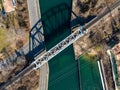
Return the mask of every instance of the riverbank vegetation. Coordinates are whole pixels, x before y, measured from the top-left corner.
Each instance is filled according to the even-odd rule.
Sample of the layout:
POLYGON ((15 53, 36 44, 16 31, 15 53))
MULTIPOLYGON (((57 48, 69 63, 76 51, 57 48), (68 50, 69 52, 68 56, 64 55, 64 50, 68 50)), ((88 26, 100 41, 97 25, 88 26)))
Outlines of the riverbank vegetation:
MULTIPOLYGON (((1 30, 0 31, 1 35, 0 38, 0 42, 3 42, 0 45, 0 55, 1 53, 0 58, 1 56, 3 60, 4 59, 7 58, 3 51, 4 51, 5 48, 10 47, 11 49, 11 51, 13 51, 11 54, 15 51, 13 50, 19 49, 28 41, 29 37, 29 32, 30 28, 29 23, 29 17, 27 5, 27 1, 25 0, 26 1, 20 0, 16 0, 17 5, 15 9, 16 10, 8 13, 3 14, 5 15, 0 15, 0 29, 3 29, 1 30)), ((2 2, 2 1, 3 0, 0 0, 0 6, 2 2)))

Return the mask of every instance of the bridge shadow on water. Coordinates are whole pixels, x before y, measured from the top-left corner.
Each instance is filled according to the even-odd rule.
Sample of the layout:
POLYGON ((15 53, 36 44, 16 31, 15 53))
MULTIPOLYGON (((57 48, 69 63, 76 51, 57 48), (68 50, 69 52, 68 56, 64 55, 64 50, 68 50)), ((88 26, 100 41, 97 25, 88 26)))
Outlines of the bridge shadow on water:
MULTIPOLYGON (((75 26, 78 25, 83 25, 91 20, 95 17, 97 16, 88 16, 87 18, 83 17, 78 17, 80 16, 74 15, 77 17, 74 20, 70 21, 71 19, 71 17, 67 17, 71 15, 67 15, 72 13, 75 14, 68 5, 64 3, 60 4, 46 11, 46 12, 41 15, 42 17, 42 18, 38 20, 38 21, 33 27, 30 32, 29 45, 29 52, 26 56, 26 60, 27 58, 31 63, 37 55, 45 49, 45 45, 47 50, 48 49, 49 49, 53 47, 52 45, 49 47, 44 44, 52 43, 50 42, 48 42, 53 40, 53 38, 55 38, 65 33, 66 32, 65 30, 75 26), (43 29, 45 30, 43 35, 43 29), (44 38, 45 36, 45 40, 44 38)), ((58 41, 59 43, 62 39, 59 41, 58 41)), ((57 44, 56 42, 55 44, 57 44)))
MULTIPOLYGON (((44 31, 45 40, 45 44, 46 50, 48 50, 58 43, 70 34, 71 30, 70 29, 75 26, 79 24, 79 25, 83 25, 95 17, 96 16, 89 16, 88 18, 80 17, 77 16, 76 19, 75 19, 71 21, 71 11, 72 13, 71 7, 70 7, 64 3, 60 4, 46 11, 46 12, 41 15, 42 17, 42 23, 44 31)), ((75 72, 71 74, 75 74, 68 77, 71 77, 77 80, 75 76, 77 76, 77 72, 76 62, 74 62, 74 53, 73 55, 74 52, 72 46, 70 47, 57 56, 55 57, 50 61, 49 62, 49 67, 50 71, 49 76, 49 86, 48 86, 50 90, 50 86, 51 88, 53 81, 54 83, 57 78, 57 77, 61 77, 65 75, 69 70, 64 71, 66 70, 64 69, 71 67, 71 66, 73 63, 76 65, 71 69, 75 68, 76 72, 75 72), (65 72, 60 75, 61 74, 57 74, 61 72, 59 71, 63 72, 65 72), (55 67, 57 69, 52 69, 55 67)), ((65 83, 73 82, 74 80, 69 81, 68 79, 66 80, 63 79, 65 79, 64 77, 62 78, 64 81, 63 83, 67 82, 65 83)), ((77 83, 74 84, 70 84, 72 85, 76 85, 76 87, 78 83, 77 82, 76 80, 75 82, 77 83)), ((65 87, 67 87, 66 85, 65 87)), ((58 86, 59 88, 59 85, 58 86)))
MULTIPOLYGON (((57 6, 50 9, 46 12, 47 13, 42 14, 42 18, 38 20, 38 21, 33 27, 30 32, 29 43, 29 52, 26 56, 26 58, 29 62, 30 64, 33 61, 36 56, 40 54, 40 52, 42 52, 45 48, 45 44, 49 43, 51 43, 47 41, 50 41, 54 38, 52 37, 56 37, 65 32, 63 31, 68 28, 70 28, 70 21, 71 17, 68 18, 67 15, 68 17, 67 13, 71 14, 71 9, 65 4, 59 4, 61 5, 57 5, 57 6), (43 33, 43 29, 45 29, 44 34, 43 33), (45 41, 44 39, 45 36, 45 41), (57 32, 59 33, 56 33, 57 32)), ((50 48, 52 48, 51 46, 50 48)))
POLYGON ((48 41, 48 44, 50 40, 51 42, 53 38, 58 36, 64 33, 67 28, 70 28, 70 21, 71 17, 68 17, 68 14, 71 14, 71 9, 65 4, 60 4, 56 6, 46 11, 46 12, 42 14, 42 23, 44 27, 42 28, 46 31, 44 31, 45 41, 46 45, 48 41))
POLYGON ((79 25, 83 25, 91 20, 95 17, 97 16, 89 16, 85 18, 86 17, 80 17, 76 15, 75 15, 76 17, 75 19, 71 21, 71 17, 67 17, 69 16, 73 13, 75 14, 68 5, 64 3, 60 4, 46 11, 46 12, 41 15, 42 17, 42 23, 44 27, 43 27, 45 31, 44 30, 45 42, 47 45, 47 42, 52 41, 53 38, 61 35, 65 32, 66 29, 70 29, 70 28, 75 26, 79 24, 79 25))

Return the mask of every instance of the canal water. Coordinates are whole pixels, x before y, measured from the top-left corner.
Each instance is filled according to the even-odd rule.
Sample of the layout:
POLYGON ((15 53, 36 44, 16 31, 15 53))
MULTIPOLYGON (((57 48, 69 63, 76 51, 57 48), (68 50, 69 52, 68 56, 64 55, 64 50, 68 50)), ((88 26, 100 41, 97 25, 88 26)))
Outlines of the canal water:
MULTIPOLYGON (((40 4, 40 8, 42 20, 43 28, 44 29, 45 43, 46 50, 48 50, 54 46, 66 37, 71 33, 70 25, 71 15, 72 0, 39 0, 40 4)), ((74 52, 73 50, 73 46, 71 45, 59 54, 53 58, 53 59, 49 61, 49 77, 48 90, 80 90, 79 78, 78 71, 77 63, 75 60, 74 52)), ((99 89, 89 89, 92 90, 99 90, 99 89)), ((82 71, 81 74, 86 72, 82 71)), ((87 86, 87 82, 85 80, 86 84, 87 86)), ((86 62, 83 59, 84 63, 86 62)), ((86 89, 81 89, 84 90, 88 90, 86 89)), ((94 77, 96 77, 95 74, 94 77)), ((91 81, 93 80, 91 79, 90 79, 91 81)), ((100 90, 103 90, 101 88, 100 90)), ((97 81, 100 82, 102 81, 97 81)), ((87 61, 86 63, 88 63, 87 61)), ((84 81, 83 79, 82 81, 84 81)), ((89 76, 89 73, 88 74, 89 76)))
POLYGON ((97 62, 97 58, 94 56, 92 56, 92 57, 87 54, 84 55, 79 58, 80 70, 80 79, 81 77, 80 81, 81 83, 80 84, 82 89, 80 90, 103 90, 101 80, 98 66, 97 62))

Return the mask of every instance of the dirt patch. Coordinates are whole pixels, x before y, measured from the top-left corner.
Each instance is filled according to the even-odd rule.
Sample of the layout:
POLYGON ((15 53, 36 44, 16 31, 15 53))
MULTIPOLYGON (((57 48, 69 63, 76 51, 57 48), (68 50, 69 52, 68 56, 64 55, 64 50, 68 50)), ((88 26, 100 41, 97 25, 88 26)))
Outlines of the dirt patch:
POLYGON ((37 89, 39 85, 39 72, 40 74, 39 70, 35 70, 37 71, 32 71, 32 72, 22 77, 23 78, 17 81, 13 84, 11 84, 8 88, 7 86, 7 90, 37 90, 37 89))
POLYGON ((85 17, 91 16, 95 15, 95 16, 102 12, 102 10, 107 6, 105 5, 110 5, 115 1, 117 0, 73 0, 73 10, 78 16, 85 17))

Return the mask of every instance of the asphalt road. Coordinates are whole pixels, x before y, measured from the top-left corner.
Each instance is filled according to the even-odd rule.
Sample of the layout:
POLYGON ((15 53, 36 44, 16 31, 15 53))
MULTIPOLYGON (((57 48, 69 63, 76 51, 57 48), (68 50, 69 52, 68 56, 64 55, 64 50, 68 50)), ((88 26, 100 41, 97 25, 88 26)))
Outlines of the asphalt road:
MULTIPOLYGON (((31 70, 33 70, 34 66, 34 64, 31 64, 31 65, 27 67, 17 75, 12 78, 2 85, 0 86, 0 90, 3 90, 9 85, 13 82, 17 80, 17 79, 22 77, 23 75, 31 70)), ((108 14, 110 12, 108 8, 106 8, 106 9, 103 13, 99 15, 87 24, 85 26, 86 29, 88 29, 102 18, 108 14)), ((113 4, 110 6, 111 10, 111 11, 118 7, 120 5, 120 1, 119 0, 117 1, 113 4)))

